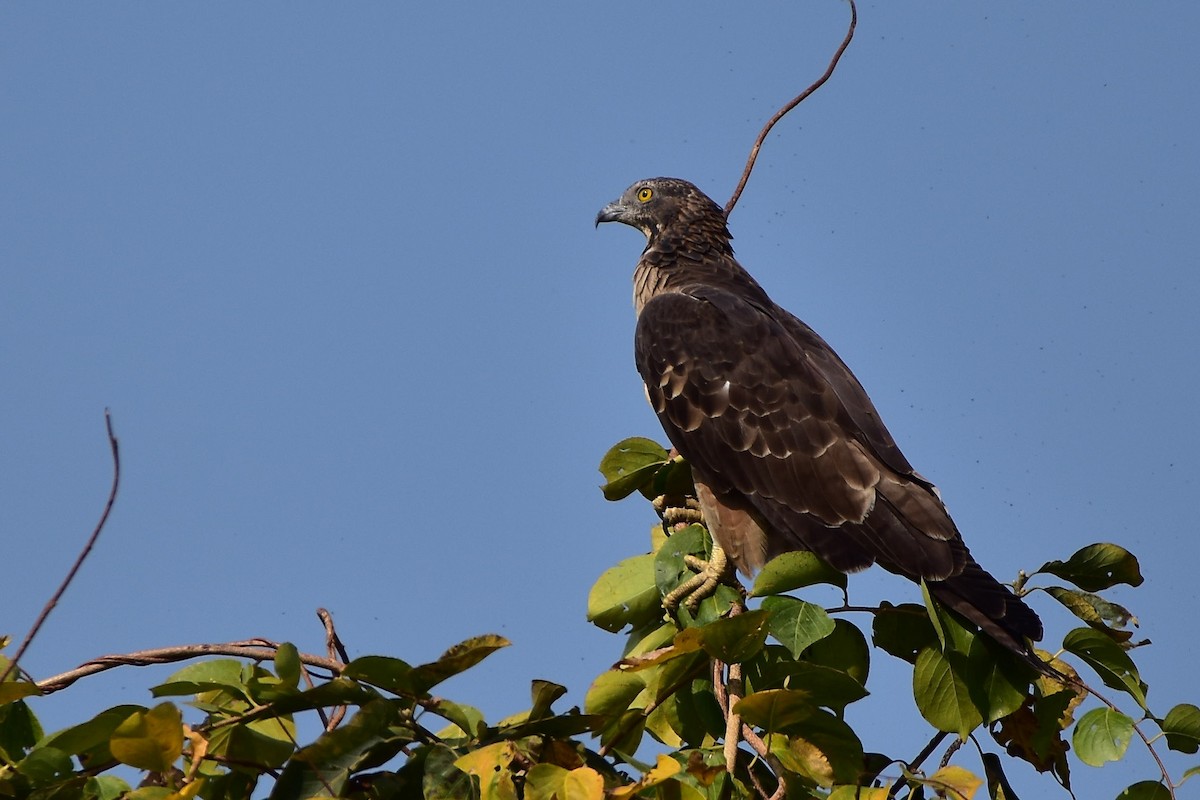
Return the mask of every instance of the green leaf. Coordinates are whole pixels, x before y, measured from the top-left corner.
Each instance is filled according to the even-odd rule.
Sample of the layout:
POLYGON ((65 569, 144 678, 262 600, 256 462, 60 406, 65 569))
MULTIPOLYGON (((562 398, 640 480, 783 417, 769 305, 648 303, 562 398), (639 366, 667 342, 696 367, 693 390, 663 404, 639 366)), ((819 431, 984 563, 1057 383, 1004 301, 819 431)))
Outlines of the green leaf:
POLYGON ((1072 740, 1077 756, 1086 764, 1096 767, 1123 758, 1133 732, 1133 720, 1123 713, 1107 708, 1097 708, 1086 713, 1077 723, 1074 730, 1072 740))
POLYGON ((1156 781, 1141 781, 1126 788, 1117 796, 1116 800, 1172 800, 1171 792, 1161 783, 1156 781))
POLYGON ((1071 631, 1064 637, 1063 648, 1076 655, 1091 666, 1107 686, 1128 693, 1145 709, 1147 686, 1141 680, 1137 669, 1129 655, 1116 643, 1110 638, 1092 628, 1078 628, 1071 631))
POLYGON ((411 679, 415 684, 418 693, 425 694, 432 688, 447 679, 464 672, 482 661, 494 652, 512 644, 506 638, 495 634, 486 634, 473 637, 451 647, 434 662, 421 665, 413 669, 411 679))
POLYGON ((611 717, 628 709, 632 702, 647 686, 644 674, 610 670, 601 674, 594 680, 585 697, 584 706, 585 713, 611 717))
MULTIPOLYGON (((41 694, 40 690, 36 684, 26 681, 11 680, 0 683, 0 704, 6 704, 27 697, 41 694)), ((3 659, 0 659, 0 671, 4 670, 3 659)))
POLYGON ((780 646, 771 646, 759 657, 747 663, 744 672, 747 685, 755 692, 773 688, 795 689, 807 692, 818 704, 839 712, 848 705, 867 696, 869 692, 857 681, 844 671, 792 659, 780 646))
POLYGON ((564 781, 569 771, 558 765, 546 763, 539 763, 529 768, 526 777, 524 796, 526 800, 561 800, 567 796, 564 789, 564 781))
POLYGON ((807 647, 833 633, 835 629, 834 621, 820 606, 793 598, 788 597, 773 596, 765 599, 760 608, 769 614, 768 631, 778 640, 797 658, 807 647))
POLYGON ((84 800, 116 800, 131 791, 131 787, 123 780, 114 776, 101 775, 88 778, 84 784, 83 793, 84 800))
POLYGON ((939 639, 925 608, 919 605, 910 603, 895 606, 885 601, 874 616, 872 628, 872 639, 875 646, 911 664, 915 663, 917 655, 922 648, 935 646, 939 639))
POLYGON ((1048 573, 1069 581, 1085 591, 1094 592, 1122 583, 1135 587, 1141 585, 1143 579, 1137 559, 1125 549, 1115 544, 1099 543, 1084 547, 1071 556, 1067 561, 1049 561, 1035 573, 1048 573))
POLYGON ((0 757, 8 761, 17 761, 43 737, 44 733, 38 720, 24 701, 18 701, 0 706, 0 757))
POLYGON ((606 499, 613 501, 622 499, 648 483, 659 469, 668 459, 668 452, 652 440, 640 437, 633 437, 624 440, 611 448, 602 459, 599 468, 607 483, 601 487, 606 499))
POLYGON ((822 583, 834 585, 844 591, 847 586, 847 578, 845 574, 831 567, 811 552, 803 551, 790 551, 782 554, 770 560, 757 575, 750 593, 752 597, 781 594, 799 588, 822 583))
POLYGON ((816 701, 808 692, 788 689, 777 689, 757 692, 741 699, 733 709, 742 716, 744 722, 757 727, 767 732, 783 732, 801 725, 819 713, 820 709, 816 701))
POLYGON ((1034 672, 1013 653, 986 636, 981 635, 974 638, 967 659, 956 659, 955 653, 949 656, 951 663, 958 666, 976 707, 982 712, 985 722, 990 723, 1007 716, 1022 706, 1029 688, 1034 672))
POLYGON ((109 748, 114 758, 124 764, 148 771, 165 772, 180 758, 184 739, 181 713, 173 703, 163 703, 147 711, 136 711, 114 729, 109 742, 109 748))
MULTIPOLYGON (((428 748, 428 754, 424 760, 422 776, 422 795, 425 800, 458 800, 475 797, 471 777, 454 765, 459 755, 445 745, 437 744, 428 748)), ((273 793, 271 800, 283 800, 283 798, 276 798, 273 793)), ((320 787, 314 787, 315 791, 320 791, 320 787)), ((302 799, 300 795, 295 795, 298 800, 302 799)), ((303 795, 304 800, 310 795, 303 795)), ((287 799, 291 800, 292 794, 287 799)))
POLYGON ((208 752, 213 755, 226 757, 240 764, 255 764, 264 770, 282 767, 296 750, 295 739, 296 735, 295 726, 288 717, 259 720, 244 724, 224 726, 213 731, 209 739, 208 752))
POLYGON ((486 721, 481 711, 473 706, 458 703, 440 698, 436 704, 427 705, 428 710, 453 724, 464 736, 473 737, 480 735, 481 729, 486 728, 486 721))
POLYGON ((73 776, 73 765, 69 755, 55 748, 43 747, 33 750, 16 764, 17 771, 28 780, 34 788, 47 787, 51 784, 58 783, 67 778, 73 776))
POLYGON ((654 556, 654 580, 659 593, 664 596, 695 574, 685 561, 685 555, 693 555, 706 559, 710 557, 710 538, 705 528, 697 524, 692 524, 680 531, 674 532, 654 556))
POLYGON ((1196 753, 1200 745, 1200 708, 1194 705, 1185 703, 1177 705, 1170 710, 1160 723, 1160 727, 1166 735, 1168 747, 1173 750, 1189 754, 1196 753))
POLYGON ((726 663, 740 663, 752 657, 762 649, 767 635, 769 616, 764 609, 744 613, 734 617, 719 619, 699 627, 686 628, 675 637, 676 645, 687 651, 693 640, 698 641, 701 647, 711 656, 726 663))
POLYGON ((284 687, 295 689, 298 685, 300 680, 302 667, 298 650, 295 645, 289 642, 284 642, 278 648, 274 660, 276 673, 284 687))
POLYGON ((368 655, 355 658, 343 668, 342 677, 358 681, 398 694, 417 694, 416 683, 412 676, 413 667, 399 659, 383 656, 368 655))
POLYGON ((369 754, 371 748, 381 742, 391 724, 397 722, 397 713, 391 701, 381 699, 368 702, 345 724, 331 731, 326 731, 313 743, 297 751, 284 767, 270 795, 271 800, 287 800, 329 795, 331 790, 335 795, 343 790, 349 777, 369 754))
POLYGON ((552 715, 551 707, 555 701, 565 695, 568 691, 566 687, 549 681, 536 679, 531 683, 531 710, 529 714, 529 720, 537 720, 552 715))
POLYGON ((661 596, 655 584, 656 558, 654 554, 643 554, 625 560, 605 571, 593 586, 588 596, 587 619, 596 626, 611 632, 618 632, 628 625, 635 628, 660 618, 662 613, 661 596))
POLYGON ((994 800, 1019 800, 1011 786, 1003 770, 1001 759, 996 753, 983 753, 982 757, 986 782, 988 787, 989 799, 994 800))
POLYGON ((865 637, 858 627, 843 619, 835 619, 833 633, 817 641, 808 647, 803 654, 804 660, 812 664, 828 667, 847 674, 865 687, 869 672, 870 652, 865 637))
POLYGON ((87 754, 90 761, 101 763, 112 758, 108 745, 110 738, 119 725, 136 712, 146 713, 147 709, 141 706, 131 705, 122 705, 105 710, 86 722, 62 730, 45 737, 38 746, 52 747, 72 755, 87 754))
POLYGON ((245 663, 234 659, 215 659, 199 662, 189 665, 171 675, 166 682, 153 688, 151 694, 155 697, 192 695, 214 690, 229 690, 239 697, 248 699, 246 676, 244 672, 245 663))
POLYGON ((787 739, 785 762, 790 762, 799 773, 807 776, 820 785, 828 787, 835 783, 846 784, 858 781, 864 771, 864 754, 862 744, 853 730, 841 719, 823 710, 818 710, 800 724, 787 739))
POLYGON ((922 716, 938 730, 957 734, 964 739, 983 722, 983 718, 970 696, 970 692, 960 676, 955 673, 949 660, 934 647, 926 647, 918 655, 913 675, 914 698, 922 716))
POLYGON ((1137 624, 1136 620, 1128 610, 1121 606, 1105 600, 1096 594, 1059 587, 1047 587, 1045 591, 1052 596, 1079 618, 1095 629, 1104 633, 1119 642, 1128 641, 1132 635, 1131 631, 1117 630, 1130 622, 1137 624))

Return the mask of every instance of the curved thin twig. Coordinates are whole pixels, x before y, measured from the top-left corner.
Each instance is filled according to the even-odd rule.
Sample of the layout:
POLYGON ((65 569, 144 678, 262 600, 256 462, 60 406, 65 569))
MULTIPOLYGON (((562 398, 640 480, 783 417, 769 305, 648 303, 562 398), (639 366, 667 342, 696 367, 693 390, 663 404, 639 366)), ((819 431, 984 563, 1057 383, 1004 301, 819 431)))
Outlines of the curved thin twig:
POLYGON ((812 84, 780 109, 765 125, 759 134, 751 150, 743 173, 731 197, 724 208, 724 213, 727 218, 739 199, 753 169, 761 147, 770 131, 777 122, 824 84, 832 75, 842 55, 852 40, 857 22, 857 10, 854 0, 848 0, 851 10, 851 20, 845 37, 833 56, 825 72, 812 84))
POLYGON ((0 676, 0 682, 6 680, 16 669, 21 659, 50 614, 55 608, 95 545, 106 523, 116 498, 120 481, 120 462, 118 441, 114 434, 110 409, 105 409, 105 423, 113 461, 113 477, 107 501, 99 521, 65 577, 57 589, 45 605, 11 660, 0 676))
MULTIPOLYGON (((183 661, 206 656, 222 655, 264 661, 274 658, 279 645, 263 638, 227 643, 186 645, 143 650, 127 654, 102 656, 87 662, 74 669, 36 683, 43 694, 59 691, 88 676, 122 666, 142 666, 183 661)), ((303 664, 327 670, 334 675, 340 675, 343 665, 332 659, 302 653, 298 656, 303 664)))

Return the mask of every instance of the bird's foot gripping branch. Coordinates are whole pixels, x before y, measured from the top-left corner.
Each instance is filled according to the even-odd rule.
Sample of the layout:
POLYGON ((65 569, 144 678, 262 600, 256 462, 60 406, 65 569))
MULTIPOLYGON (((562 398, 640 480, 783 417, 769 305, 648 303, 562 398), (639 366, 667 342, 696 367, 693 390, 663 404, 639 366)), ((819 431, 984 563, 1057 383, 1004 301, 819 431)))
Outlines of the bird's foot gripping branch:
POLYGON ((601 752, 632 759, 647 734, 668 748, 681 769, 672 779, 714 798, 728 781, 733 796, 862 798, 921 797, 921 788, 956 798, 1014 796, 1004 772, 1005 757, 1025 761, 1070 789, 1070 752, 1090 767, 1122 759, 1134 734, 1145 742, 1162 774, 1134 785, 1122 798, 1168 798, 1198 767, 1172 779, 1160 759, 1158 730, 1166 734, 1165 748, 1194 754, 1200 744, 1200 708, 1181 703, 1159 718, 1146 705, 1147 686, 1134 663, 1130 611, 1097 594, 1119 584, 1138 586, 1142 581, 1136 557, 1114 544, 1095 544, 1020 577, 1015 587, 1020 596, 1049 595, 1087 624, 1067 632, 1059 655, 1035 651, 1053 669, 1039 670, 934 600, 922 585, 922 602, 860 607, 849 603, 846 576, 807 552, 788 552, 768 562, 745 594, 726 581, 690 610, 686 604, 664 622, 663 602, 694 576, 685 560, 710 557, 712 543, 703 524, 686 510, 696 508, 688 464, 652 441, 634 437, 614 446, 601 462, 605 496, 613 501, 641 493, 665 521, 652 527, 650 552, 627 559, 600 576, 589 597, 589 619, 604 630, 629 633, 623 659, 593 683, 584 711, 600 718, 601 752), (867 700, 872 645, 911 666, 914 704, 928 725, 887 754, 867 752, 843 713, 850 704, 867 700), (1067 656, 1090 669, 1108 688, 1126 696, 1130 714, 1088 687, 1067 656), (841 603, 825 607, 788 595, 793 590, 827 584, 841 591, 841 603), (951 740, 941 764, 925 765, 946 738, 951 740), (871 619, 862 629, 845 618, 871 619), (1044 585, 1055 578, 1074 586, 1044 585))

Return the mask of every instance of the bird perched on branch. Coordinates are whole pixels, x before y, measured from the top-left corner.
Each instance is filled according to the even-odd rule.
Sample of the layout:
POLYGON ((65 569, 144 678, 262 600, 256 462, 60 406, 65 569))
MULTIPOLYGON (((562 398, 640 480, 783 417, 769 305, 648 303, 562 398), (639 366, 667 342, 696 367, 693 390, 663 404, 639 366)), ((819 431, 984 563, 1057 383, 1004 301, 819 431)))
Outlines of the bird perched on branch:
MULTIPOLYGON (((860 383, 830 346, 806 324, 776 304, 734 257, 724 211, 693 184, 679 179, 657 178, 639 181, 599 212, 595 222, 621 222, 643 231, 648 241, 633 275, 636 315, 635 360, 650 402, 672 444, 690 463, 703 516, 714 540, 714 552, 704 571, 683 590, 711 592, 730 564, 749 576, 775 554, 806 549, 843 572, 861 571, 874 563, 915 581, 925 580, 932 595, 1011 650, 1029 656, 1028 641, 1042 638, 1042 626, 1037 614, 974 561, 932 483, 916 472, 900 451, 860 383)), ((669 604, 684 599, 673 592, 669 604)))

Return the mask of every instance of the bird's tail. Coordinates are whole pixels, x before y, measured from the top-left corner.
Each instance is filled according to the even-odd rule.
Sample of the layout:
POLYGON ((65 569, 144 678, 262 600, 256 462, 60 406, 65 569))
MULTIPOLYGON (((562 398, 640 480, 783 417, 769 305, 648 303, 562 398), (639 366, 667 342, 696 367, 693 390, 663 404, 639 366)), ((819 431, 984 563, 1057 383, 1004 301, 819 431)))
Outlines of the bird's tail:
POLYGON ((930 592, 941 603, 976 625, 991 638, 1016 654, 1043 674, 1058 675, 1034 653, 1029 641, 1039 641, 1043 635, 1043 626, 1037 614, 1020 598, 985 571, 968 555, 962 573, 940 581, 926 581, 930 592))

